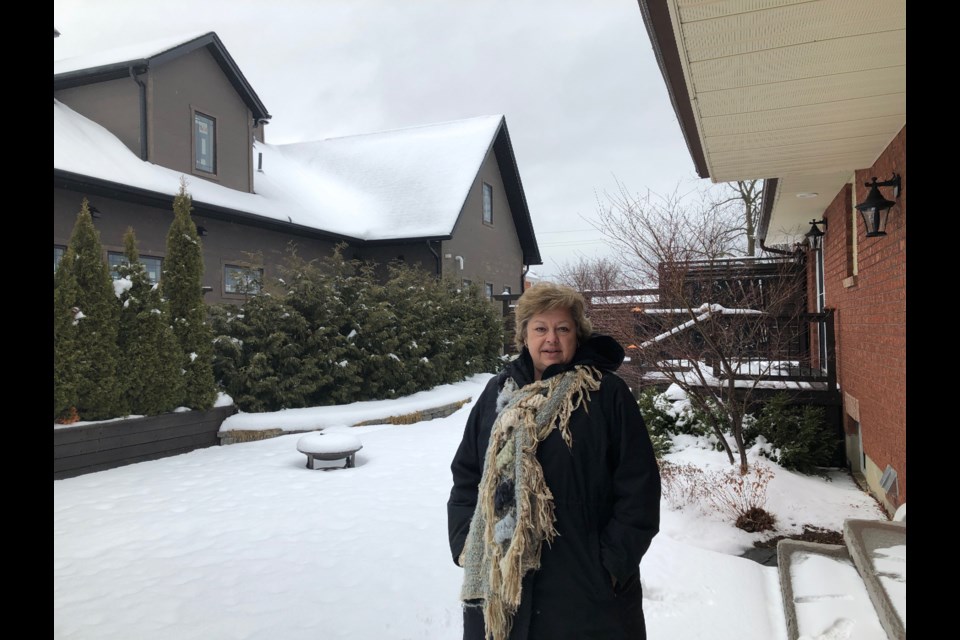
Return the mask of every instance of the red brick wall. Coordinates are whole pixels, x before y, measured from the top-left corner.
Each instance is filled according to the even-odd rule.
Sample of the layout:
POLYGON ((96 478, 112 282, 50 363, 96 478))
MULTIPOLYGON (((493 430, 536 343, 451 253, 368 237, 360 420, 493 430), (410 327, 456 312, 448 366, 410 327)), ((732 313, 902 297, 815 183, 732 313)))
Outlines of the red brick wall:
MULTIPOLYGON (((823 244, 824 249, 826 306, 836 310, 838 378, 842 391, 857 400, 864 453, 878 465, 881 471, 889 464, 897 471, 899 484, 897 505, 906 501, 906 331, 906 222, 907 179, 906 164, 906 130, 905 125, 871 168, 856 171, 855 194, 851 194, 849 185, 839 192, 824 214, 828 224, 823 244), (847 222, 853 202, 863 202, 869 190, 863 185, 875 175, 879 181, 890 179, 894 172, 901 174, 902 186, 899 201, 890 211, 885 237, 866 238, 862 218, 856 221, 858 273, 854 282, 849 279, 850 226, 847 222)), ((891 188, 883 188, 882 194, 893 200, 891 188)))

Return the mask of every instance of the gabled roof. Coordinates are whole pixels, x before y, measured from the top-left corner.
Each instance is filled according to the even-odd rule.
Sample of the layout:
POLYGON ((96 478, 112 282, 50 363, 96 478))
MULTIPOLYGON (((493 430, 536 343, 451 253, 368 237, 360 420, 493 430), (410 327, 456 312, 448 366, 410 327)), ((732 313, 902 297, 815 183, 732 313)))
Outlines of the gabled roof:
POLYGON ((255 120, 270 119, 269 113, 215 32, 204 33, 163 39, 54 61, 54 91, 58 90, 127 77, 132 70, 136 73, 142 73, 155 66, 205 47, 221 68, 229 81, 251 111, 255 120))
POLYGON ((764 196, 765 214, 759 234, 771 244, 788 242, 794 230, 807 230, 810 218, 817 218, 856 170, 871 166, 906 123, 906 0, 783 0, 761 3, 750 0, 728 0, 706 3, 677 0, 637 0, 685 138, 699 175, 715 182, 768 178, 764 196))
MULTIPOLYGON (((262 155, 262 171, 254 172, 255 193, 245 193, 202 179, 188 179, 188 188, 197 211, 242 218, 301 233, 374 243, 450 238, 467 196, 491 147, 496 154, 526 264, 542 264, 503 116, 495 115, 438 124, 296 144, 274 145, 256 142, 252 153, 262 155)), ((108 130, 54 99, 54 184, 74 188, 90 185, 118 197, 134 197, 143 202, 169 202, 178 191, 182 173, 141 160, 108 130)))

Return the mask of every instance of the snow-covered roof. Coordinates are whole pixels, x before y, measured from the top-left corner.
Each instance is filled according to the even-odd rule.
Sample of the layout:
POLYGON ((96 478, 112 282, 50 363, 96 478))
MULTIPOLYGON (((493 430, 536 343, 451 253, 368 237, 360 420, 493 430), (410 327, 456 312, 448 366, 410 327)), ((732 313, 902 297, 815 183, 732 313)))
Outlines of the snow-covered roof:
POLYGON ((128 77, 133 72, 139 75, 145 73, 151 66, 163 63, 202 48, 207 50, 224 72, 227 79, 250 109, 256 121, 268 121, 271 117, 266 108, 215 32, 198 32, 125 46, 62 59, 54 61, 54 90, 128 77))
POLYGON ((53 72, 55 76, 76 71, 94 69, 105 66, 148 59, 171 50, 210 33, 202 31, 190 34, 186 34, 138 43, 61 59, 55 59, 53 65, 53 72))
POLYGON ((287 145, 267 145, 257 142, 255 151, 263 151, 263 172, 255 175, 255 190, 268 199, 295 201, 315 216, 311 226, 367 240, 407 237, 447 236, 451 233, 478 172, 499 130, 503 116, 492 115, 445 123, 287 145))
MULTIPOLYGON (((450 122, 287 145, 253 144, 253 161, 264 169, 254 173, 254 194, 238 191, 189 175, 187 188, 197 209, 280 224, 294 233, 315 233, 359 242, 449 238, 483 161, 492 150, 498 163, 526 265, 542 264, 504 116, 491 115, 450 122)), ((54 99, 54 171, 63 184, 78 189, 98 181, 106 188, 160 201, 178 192, 182 173, 143 161, 109 131, 54 99)), ((271 118, 216 33, 206 32, 175 37, 54 61, 54 91, 146 72, 150 67, 206 47, 258 121, 271 118)))
MULTIPOLYGON (((263 153, 263 172, 254 172, 254 193, 243 192, 187 175, 187 187, 196 205, 211 205, 362 240, 381 240, 450 236, 479 168, 501 128, 502 114, 444 123, 297 144, 277 145, 256 142, 252 154, 263 153)), ((54 169, 173 197, 178 192, 182 173, 141 160, 108 130, 54 99, 54 169)))

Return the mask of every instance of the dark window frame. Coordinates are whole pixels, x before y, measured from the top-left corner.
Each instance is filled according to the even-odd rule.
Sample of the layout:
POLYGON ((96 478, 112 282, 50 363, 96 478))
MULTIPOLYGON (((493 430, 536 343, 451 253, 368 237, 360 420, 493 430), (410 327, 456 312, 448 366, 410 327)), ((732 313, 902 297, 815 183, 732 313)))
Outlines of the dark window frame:
POLYGON ((217 136, 217 117, 196 109, 192 109, 192 125, 191 129, 192 149, 193 163, 192 161, 193 172, 205 176, 217 176, 219 167, 217 149, 218 145, 217 136), (201 165, 201 156, 199 152, 199 148, 201 144, 200 133, 201 118, 208 120, 212 130, 209 135, 211 142, 211 148, 210 152, 212 169, 208 169, 201 165))
POLYGON ((494 289, 494 284, 491 282, 485 282, 485 294, 488 300, 493 301, 494 289))
MULTIPOLYGON (((164 258, 162 256, 146 255, 140 255, 139 260, 146 268, 149 280, 151 284, 157 284, 162 276, 164 258), (147 261, 157 261, 155 273, 157 274, 155 279, 151 274, 153 273, 147 261)), ((117 280, 118 276, 115 268, 121 264, 126 263, 126 256, 124 252, 107 250, 107 262, 112 280, 117 280), (116 264, 111 264, 111 258, 121 258, 116 264)))
POLYGON ((66 246, 62 245, 58 245, 54 244, 54 273, 56 273, 57 268, 62 258, 66 251, 66 246), (59 256, 57 253, 59 249, 59 256))
POLYGON ((264 271, 263 267, 256 267, 247 265, 232 263, 223 263, 223 275, 222 288, 224 296, 237 297, 245 297, 251 295, 255 295, 261 291, 264 277, 264 271), (246 273, 253 272, 257 272, 256 278, 248 282, 251 288, 247 291, 242 290, 241 285, 233 284, 233 290, 231 290, 231 279, 228 274, 232 270, 246 273))
POLYGON ((482 223, 489 226, 493 226, 494 222, 493 213, 493 186, 485 182, 482 182, 482 223))

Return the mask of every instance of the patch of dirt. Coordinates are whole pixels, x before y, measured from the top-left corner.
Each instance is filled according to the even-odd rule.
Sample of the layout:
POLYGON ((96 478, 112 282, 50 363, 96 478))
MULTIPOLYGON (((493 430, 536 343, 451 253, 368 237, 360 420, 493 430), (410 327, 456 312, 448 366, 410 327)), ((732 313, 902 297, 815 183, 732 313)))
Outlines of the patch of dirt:
POLYGON ((748 532, 758 532, 772 530, 775 528, 775 520, 774 516, 762 508, 754 507, 739 516, 736 521, 735 526, 748 532))
POLYGON ((776 548, 777 544, 780 540, 787 539, 797 540, 825 544, 840 545, 844 544, 843 536, 841 532, 834 531, 827 529, 807 524, 803 526, 803 532, 799 534, 777 536, 764 540, 754 542, 755 548, 767 548, 771 549, 776 548))

